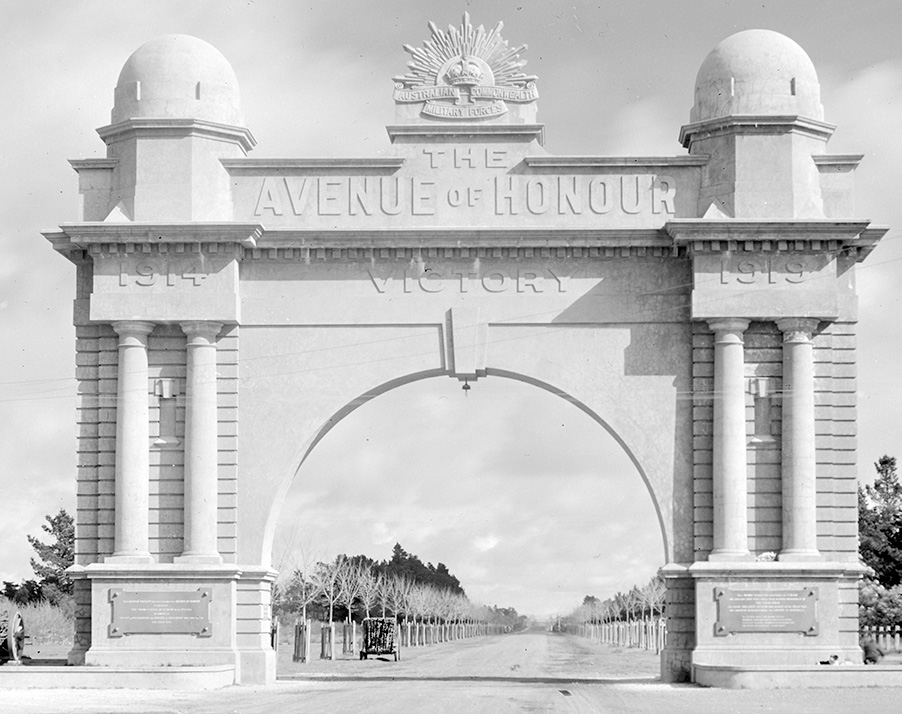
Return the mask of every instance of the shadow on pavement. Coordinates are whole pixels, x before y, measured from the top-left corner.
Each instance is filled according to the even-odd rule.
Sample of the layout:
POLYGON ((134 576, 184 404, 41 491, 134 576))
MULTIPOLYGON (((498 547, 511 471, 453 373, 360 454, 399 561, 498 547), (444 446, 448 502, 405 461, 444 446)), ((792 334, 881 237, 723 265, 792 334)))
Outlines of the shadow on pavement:
POLYGON ((300 674, 296 675, 279 675, 277 681, 297 681, 340 682, 353 681, 376 682, 381 681, 468 682, 517 683, 532 684, 634 684, 661 684, 659 677, 617 677, 595 678, 553 677, 519 677, 497 676, 466 676, 390 675, 343 675, 329 674, 315 675, 300 674))

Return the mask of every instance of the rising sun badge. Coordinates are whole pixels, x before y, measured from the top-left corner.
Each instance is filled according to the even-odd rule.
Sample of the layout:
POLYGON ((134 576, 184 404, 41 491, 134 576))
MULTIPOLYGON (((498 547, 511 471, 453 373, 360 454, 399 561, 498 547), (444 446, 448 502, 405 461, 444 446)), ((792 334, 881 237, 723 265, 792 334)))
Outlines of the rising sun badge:
POLYGON ((395 78, 394 100, 400 103, 423 103, 422 115, 447 120, 486 118, 500 116, 507 112, 506 102, 528 103, 537 100, 536 77, 521 72, 526 61, 520 59, 520 53, 527 49, 525 45, 511 49, 499 34, 504 24, 500 22, 488 33, 482 25, 474 29, 470 22, 469 15, 465 14, 460 28, 449 26, 447 33, 429 22, 432 37, 420 49, 405 45, 403 49, 411 55, 407 74, 395 78))

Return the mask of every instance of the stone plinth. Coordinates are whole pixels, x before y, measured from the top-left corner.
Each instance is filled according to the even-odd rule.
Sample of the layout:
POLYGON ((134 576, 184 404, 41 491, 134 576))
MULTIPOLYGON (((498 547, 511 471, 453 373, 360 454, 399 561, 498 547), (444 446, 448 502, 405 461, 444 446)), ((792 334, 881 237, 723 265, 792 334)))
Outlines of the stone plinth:
POLYGON ((236 566, 192 563, 142 566, 95 564, 73 571, 73 577, 91 582, 91 646, 84 655, 84 665, 138 668, 202 666, 226 666, 234 668, 235 682, 260 684, 275 681, 274 653, 267 638, 255 637, 241 627, 239 613, 255 621, 270 622, 269 587, 275 575, 272 571, 244 572, 236 566), (265 592, 266 603, 256 594, 265 592))
POLYGON ((741 667, 748 666, 800 666, 815 665, 835 655, 839 662, 861 663, 861 651, 858 642, 857 603, 857 582, 862 570, 857 563, 755 563, 696 563, 688 568, 688 573, 695 581, 696 607, 696 644, 693 654, 693 665, 741 667), (767 596, 791 600, 811 592, 815 601, 806 613, 795 604, 773 603, 767 596), (745 593, 754 596, 752 604, 745 604, 736 596, 732 605, 725 604, 724 591, 735 596, 745 593))

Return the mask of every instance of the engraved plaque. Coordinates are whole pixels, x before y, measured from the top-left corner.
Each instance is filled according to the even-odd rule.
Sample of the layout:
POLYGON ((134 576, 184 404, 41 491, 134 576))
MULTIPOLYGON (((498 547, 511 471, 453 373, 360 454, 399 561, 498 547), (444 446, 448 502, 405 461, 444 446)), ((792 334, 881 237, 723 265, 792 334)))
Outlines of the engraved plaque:
POLYGON ((752 632, 780 632, 801 633, 807 636, 818 636, 817 606, 818 596, 818 587, 808 587, 800 589, 786 590, 714 588, 714 597, 718 604, 718 618, 715 624, 715 636, 724 636, 735 633, 752 632))
POLYGON ((109 637, 119 637, 130 634, 192 634, 202 637, 211 637, 212 627, 209 617, 209 609, 213 591, 207 588, 200 588, 195 591, 126 591, 120 588, 111 588, 109 594, 112 610, 112 620, 108 630, 109 637))

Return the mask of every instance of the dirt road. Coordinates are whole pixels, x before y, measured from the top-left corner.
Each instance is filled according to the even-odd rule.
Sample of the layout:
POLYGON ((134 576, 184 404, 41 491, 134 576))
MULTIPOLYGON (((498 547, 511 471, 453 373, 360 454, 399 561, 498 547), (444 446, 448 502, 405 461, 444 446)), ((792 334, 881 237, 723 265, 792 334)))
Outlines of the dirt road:
POLYGON ((280 660, 280 681, 268 688, 233 687, 212 692, 173 692, 138 690, 1 691, 2 710, 26 714, 130 712, 135 713, 189 712, 193 714, 321 712, 453 713, 474 712, 624 712, 643 714, 726 712, 791 712, 795 714, 824 714, 849 711, 898 712, 901 689, 731 691, 703 689, 688 685, 671 686, 657 683, 657 660, 654 654, 599 646, 579 638, 537 631, 403 650, 401 662, 356 659, 300 665, 280 660))

